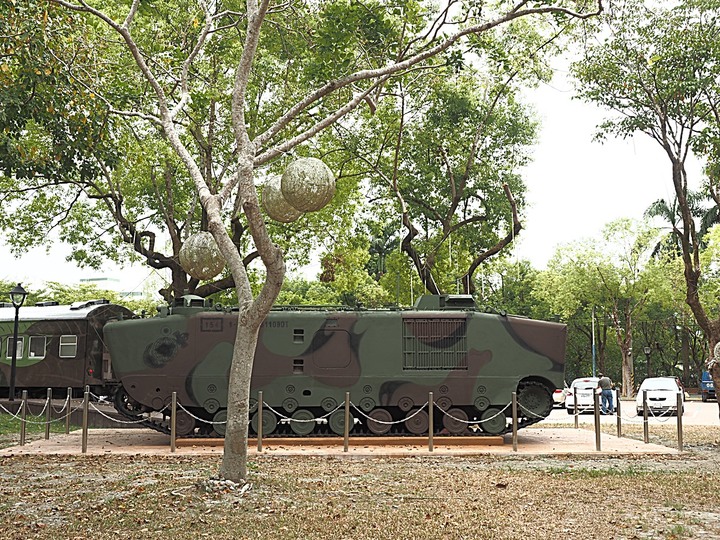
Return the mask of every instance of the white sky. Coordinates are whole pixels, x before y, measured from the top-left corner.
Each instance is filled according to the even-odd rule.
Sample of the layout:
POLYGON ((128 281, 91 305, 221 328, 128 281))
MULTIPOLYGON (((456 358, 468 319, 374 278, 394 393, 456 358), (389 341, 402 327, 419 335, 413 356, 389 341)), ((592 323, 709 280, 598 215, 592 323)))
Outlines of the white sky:
MULTIPOLYGON (((545 85, 528 97, 535 105, 542 123, 542 129, 533 164, 527 168, 524 175, 527 183, 529 208, 523 223, 524 229, 517 240, 516 256, 531 261, 536 268, 543 269, 559 245, 591 237, 598 237, 604 225, 617 218, 626 217, 640 219, 646 208, 657 199, 673 200, 669 161, 658 145, 644 134, 627 140, 610 140, 602 144, 592 141, 596 125, 607 115, 593 106, 571 99, 571 88, 560 72, 552 85, 545 85)), ((22 283, 26 287, 39 287, 48 280, 74 285, 84 278, 107 277, 119 280, 118 289, 125 291, 142 291, 150 284, 162 283, 162 277, 140 262, 122 269, 110 264, 101 272, 80 269, 64 260, 68 250, 61 246, 54 246, 47 255, 44 249, 37 249, 19 259, 14 259, 5 245, 0 242, 0 279, 22 283)), ((699 183, 700 167, 696 164, 688 173, 699 183)))
MULTIPOLYGON (((658 199, 673 200, 674 196, 669 159, 657 143, 645 134, 638 134, 626 140, 609 139, 602 143, 593 141, 597 125, 611 114, 572 98, 571 86, 559 73, 551 85, 544 85, 528 99, 534 100, 542 124, 540 143, 534 152, 534 162, 525 170, 524 177, 528 186, 527 200, 529 205, 523 225, 524 229, 518 237, 517 257, 529 259, 537 269, 543 269, 558 247, 585 238, 599 238, 605 224, 622 217, 642 219, 644 211, 658 199)), ((689 180, 692 186, 700 183, 701 166, 696 162, 688 163, 689 180)))
MULTIPOLYGON (((57 282, 68 285, 74 285, 85 279, 108 278, 108 283, 96 283, 99 288, 115 290, 119 292, 141 292, 158 290, 163 281, 151 267, 139 262, 123 267, 108 263, 99 271, 78 268, 75 264, 66 262, 65 258, 69 253, 69 249, 59 244, 54 244, 47 254, 44 248, 34 249, 20 259, 15 259, 3 242, 0 246, 0 260, 5 261, 0 268, 0 279, 16 283, 22 283, 23 287, 28 290, 41 288, 46 282, 57 282)), ((6 300, 0 290, 0 302, 6 300)))

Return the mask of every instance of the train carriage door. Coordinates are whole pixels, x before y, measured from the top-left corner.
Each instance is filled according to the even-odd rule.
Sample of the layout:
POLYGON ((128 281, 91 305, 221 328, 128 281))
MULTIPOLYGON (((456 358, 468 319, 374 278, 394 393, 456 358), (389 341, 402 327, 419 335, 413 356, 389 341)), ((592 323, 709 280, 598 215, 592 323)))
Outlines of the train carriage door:
POLYGON ((87 384, 85 374, 85 338, 84 321, 57 321, 54 331, 55 341, 51 346, 56 355, 57 360, 53 362, 55 376, 52 377, 54 387, 64 387, 68 386, 77 387, 79 383, 87 384))

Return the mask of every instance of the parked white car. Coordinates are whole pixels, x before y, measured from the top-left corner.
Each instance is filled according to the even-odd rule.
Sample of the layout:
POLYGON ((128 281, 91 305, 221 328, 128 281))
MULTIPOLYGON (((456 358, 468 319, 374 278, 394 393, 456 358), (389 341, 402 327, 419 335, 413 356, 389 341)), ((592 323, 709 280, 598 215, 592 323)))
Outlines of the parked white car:
POLYGON ((681 415, 684 411, 684 401, 685 397, 683 388, 675 377, 652 377, 644 380, 640 386, 636 398, 636 407, 638 415, 643 415, 643 401, 644 391, 647 390, 647 404, 648 412, 653 415, 658 415, 677 414, 678 395, 682 396, 682 403, 681 415))
MULTIPOLYGON (((568 414, 574 414, 575 410, 575 403, 577 402, 578 413, 589 412, 594 412, 594 404, 593 395, 596 391, 599 379, 598 377, 581 377, 573 380, 570 386, 565 399, 565 406, 568 414)), ((613 405, 616 406, 617 402, 617 391, 613 389, 613 405)), ((598 394, 599 406, 601 406, 601 400, 598 394)))

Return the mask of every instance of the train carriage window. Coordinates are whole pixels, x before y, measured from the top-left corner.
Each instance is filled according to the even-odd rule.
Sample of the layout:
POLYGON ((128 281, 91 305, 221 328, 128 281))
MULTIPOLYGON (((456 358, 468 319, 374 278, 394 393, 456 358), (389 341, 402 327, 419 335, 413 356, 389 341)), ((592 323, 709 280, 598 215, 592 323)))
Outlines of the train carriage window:
POLYGON ((30 358, 43 358, 46 356, 47 338, 44 336, 30 336, 29 341, 29 346, 28 353, 30 358))
POLYGON ((59 351, 59 358, 74 358, 77 354, 77 335, 64 335, 60 336, 59 351))
MULTIPOLYGON (((24 337, 18 337, 17 341, 17 345, 16 358, 23 358, 23 353, 24 337)), ((13 338, 7 338, 7 358, 12 358, 13 350, 13 338)))

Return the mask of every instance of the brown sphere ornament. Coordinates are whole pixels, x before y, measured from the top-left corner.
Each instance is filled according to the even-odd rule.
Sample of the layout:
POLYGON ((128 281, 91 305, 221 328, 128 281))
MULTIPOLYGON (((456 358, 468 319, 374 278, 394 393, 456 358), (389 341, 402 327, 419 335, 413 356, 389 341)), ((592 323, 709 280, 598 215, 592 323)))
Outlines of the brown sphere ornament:
POLYGON ((194 278, 201 280, 207 280, 216 276, 222 271, 225 266, 225 261, 211 233, 206 231, 201 231, 190 236, 184 243, 180 250, 179 257, 181 265, 186 272, 194 278))
POLYGON ((324 162, 316 158, 299 158, 291 163, 286 169, 281 178, 281 189, 283 197, 292 207, 304 212, 308 212, 320 210, 330 202, 335 192, 335 181, 332 171, 324 162))
POLYGON ((284 197, 281 190, 281 180, 280 176, 274 175, 268 178, 262 190, 261 198, 263 206, 268 216, 275 221, 283 223, 289 223, 298 219, 304 213, 291 205, 284 197))

